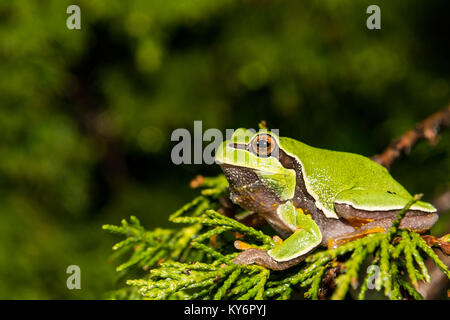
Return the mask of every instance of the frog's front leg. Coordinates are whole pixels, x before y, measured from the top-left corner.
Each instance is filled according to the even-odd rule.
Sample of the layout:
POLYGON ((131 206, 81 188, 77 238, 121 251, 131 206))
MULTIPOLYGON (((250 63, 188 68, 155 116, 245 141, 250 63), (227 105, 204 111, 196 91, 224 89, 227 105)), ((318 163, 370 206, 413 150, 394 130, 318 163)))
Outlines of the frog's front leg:
POLYGON ((275 247, 268 251, 252 248, 246 250, 233 260, 234 263, 241 264, 251 264, 255 263, 273 270, 284 270, 298 263, 304 259, 305 255, 319 245, 322 241, 322 237, 320 229, 311 217, 304 214, 302 210, 295 208, 293 204, 289 201, 277 207, 277 212, 280 217, 291 229, 296 230, 287 239, 275 245, 275 247))

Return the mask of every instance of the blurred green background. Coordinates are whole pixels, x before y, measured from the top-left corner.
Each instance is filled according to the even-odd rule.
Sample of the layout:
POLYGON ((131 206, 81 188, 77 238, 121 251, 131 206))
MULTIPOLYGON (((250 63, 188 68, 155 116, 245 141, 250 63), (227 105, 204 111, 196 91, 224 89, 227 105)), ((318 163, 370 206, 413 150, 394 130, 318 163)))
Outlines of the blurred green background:
MULTIPOLYGON (((166 217, 196 194, 187 184, 196 174, 215 175, 221 172, 216 165, 172 165, 170 152, 175 143, 170 141, 171 132, 178 127, 192 129, 194 120, 203 120, 203 128, 256 128, 259 121, 265 119, 271 128, 279 128, 281 133, 315 146, 359 153, 370 156, 379 152, 393 139, 427 116, 447 105, 450 99, 450 85, 448 1, 376 1, 381 9, 381 30, 368 30, 366 9, 374 1, 190 0, 77 1, 45 0, 36 1, 17 0, 0 2, 0 299, 82 299, 101 298, 118 284, 114 265, 108 262, 114 238, 100 229, 103 223, 116 224, 131 215, 137 216, 147 228, 169 225, 166 217), (81 290, 68 290, 66 286, 66 267, 72 264, 81 266, 81 290), (66 9, 72 3, 81 7, 81 30, 68 30, 66 9)), ((393 175, 413 193, 423 192, 429 201, 450 188, 450 133, 444 132, 438 145, 433 147, 424 142, 417 145, 408 157, 397 161, 392 169, 393 175)), ((436 235, 448 231, 450 223, 446 213, 432 230, 436 235)))

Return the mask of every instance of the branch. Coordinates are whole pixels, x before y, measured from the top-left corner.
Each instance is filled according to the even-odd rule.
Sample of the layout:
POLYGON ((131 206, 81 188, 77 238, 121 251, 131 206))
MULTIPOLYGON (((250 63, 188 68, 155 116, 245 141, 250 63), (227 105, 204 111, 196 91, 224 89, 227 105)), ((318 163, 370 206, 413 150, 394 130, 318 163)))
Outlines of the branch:
POLYGON ((443 110, 433 114, 421 122, 414 128, 408 131, 399 138, 395 140, 381 153, 372 157, 371 159, 389 169, 393 162, 403 154, 408 153, 414 144, 416 144, 419 140, 424 139, 428 140, 432 145, 436 144, 439 132, 442 128, 450 126, 450 105, 443 110))

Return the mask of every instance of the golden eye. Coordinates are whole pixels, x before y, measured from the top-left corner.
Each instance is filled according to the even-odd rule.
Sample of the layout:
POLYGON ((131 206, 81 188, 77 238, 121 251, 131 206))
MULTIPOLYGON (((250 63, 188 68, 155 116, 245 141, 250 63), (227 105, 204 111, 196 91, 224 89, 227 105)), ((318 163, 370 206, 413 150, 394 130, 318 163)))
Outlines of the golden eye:
POLYGON ((251 148, 254 153, 259 156, 267 157, 271 155, 274 151, 275 150, 277 145, 275 140, 273 139, 271 135, 267 134, 258 134, 251 142, 251 148))

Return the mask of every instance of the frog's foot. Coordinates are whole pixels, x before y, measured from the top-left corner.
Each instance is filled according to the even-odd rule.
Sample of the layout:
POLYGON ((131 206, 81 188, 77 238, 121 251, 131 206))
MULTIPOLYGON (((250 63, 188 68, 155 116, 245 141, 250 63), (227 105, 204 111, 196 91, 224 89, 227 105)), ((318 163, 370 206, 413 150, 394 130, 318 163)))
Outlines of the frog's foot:
POLYGON ((385 228, 378 226, 374 226, 371 228, 362 228, 354 232, 349 233, 342 236, 337 237, 328 239, 328 249, 335 249, 340 246, 344 244, 358 239, 367 236, 367 235, 376 233, 385 232, 385 228))
POLYGON ((441 249, 446 255, 450 255, 450 234, 447 234, 437 239, 438 245, 441 249))
POLYGON ((439 238, 429 235, 423 235, 422 237, 425 241, 429 247, 439 247, 446 255, 450 255, 450 234, 447 234, 439 238))
POLYGON ((235 263, 241 265, 257 264, 264 267, 272 270, 279 271, 287 269, 297 264, 304 259, 305 256, 301 256, 287 261, 280 262, 275 260, 271 257, 269 255, 266 251, 259 249, 251 248, 246 250, 236 257, 233 261, 235 263))
MULTIPOLYGON (((379 233, 386 232, 392 225, 393 218, 384 218, 386 219, 381 219, 370 222, 363 225, 356 229, 355 231, 341 235, 329 238, 328 241, 328 249, 334 249, 344 244, 358 239, 374 233, 379 233)), ((405 216, 401 223, 403 224, 403 220, 407 219, 405 216)))

